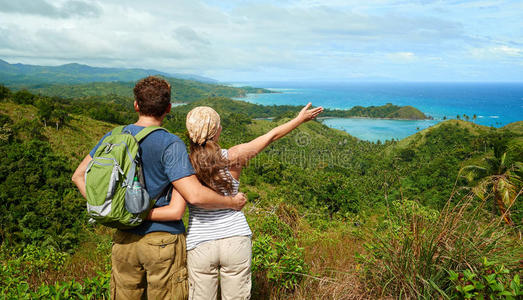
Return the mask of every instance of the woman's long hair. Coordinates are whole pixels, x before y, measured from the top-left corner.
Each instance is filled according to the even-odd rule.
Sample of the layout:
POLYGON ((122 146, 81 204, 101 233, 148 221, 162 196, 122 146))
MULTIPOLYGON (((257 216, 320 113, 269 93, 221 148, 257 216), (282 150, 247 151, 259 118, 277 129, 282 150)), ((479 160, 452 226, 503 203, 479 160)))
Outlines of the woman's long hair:
POLYGON ((214 141, 208 140, 201 145, 193 142, 190 139, 190 153, 189 158, 196 172, 198 179, 207 186, 219 193, 223 195, 232 195, 233 191, 232 178, 230 174, 226 171, 229 165, 229 160, 223 156, 220 146, 214 141))

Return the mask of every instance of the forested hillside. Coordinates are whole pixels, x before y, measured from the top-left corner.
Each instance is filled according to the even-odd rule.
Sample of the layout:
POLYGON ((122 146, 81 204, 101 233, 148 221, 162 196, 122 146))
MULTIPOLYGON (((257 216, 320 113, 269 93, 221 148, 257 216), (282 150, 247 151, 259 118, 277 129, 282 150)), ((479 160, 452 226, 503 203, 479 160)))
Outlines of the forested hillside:
MULTIPOLYGON (((96 97, 104 99, 119 98, 132 98, 134 94, 132 90, 136 82, 132 81, 126 82, 119 81, 117 82, 96 82, 77 84, 42 84, 28 85, 22 84, 10 85, 10 87, 16 90, 28 90, 32 93, 46 96, 68 98, 83 98, 96 97)), ((173 88, 172 99, 173 102, 192 102, 199 99, 207 97, 242 97, 249 93, 270 93, 268 90, 249 87, 242 87, 240 88, 223 85, 206 83, 190 80, 171 78, 166 78, 170 83, 173 88)))
POLYGON ((102 97, 107 98, 133 98, 132 90, 137 80, 152 75, 161 76, 167 79, 173 88, 172 102, 190 102, 207 97, 243 97, 248 93, 270 93, 270 90, 248 87, 233 87, 221 84, 212 79, 200 76, 187 74, 171 74, 155 70, 141 69, 112 68, 94 67, 74 63, 58 66, 45 66, 18 64, 10 64, 0 59, 0 82, 15 90, 28 90, 33 93, 51 97, 74 98, 102 97))
MULTIPOLYGON (((249 203, 244 209, 253 232, 253 299, 262 299, 443 298, 465 298, 474 296, 518 298, 522 290, 519 278, 523 248, 521 243, 522 205, 519 196, 522 186, 523 121, 497 129, 457 120, 449 120, 419 132, 403 140, 374 143, 359 140, 344 132, 329 128, 317 121, 307 123, 260 154, 242 173, 240 189, 248 195, 249 203)), ((111 230, 87 223, 84 201, 70 180, 73 170, 103 134, 118 124, 133 123, 136 117, 128 97, 116 97, 110 101, 99 97, 65 98, 37 96, 26 91, 15 93, 0 85, 0 243, 0 295, 9 299, 89 296, 94 299, 109 294, 111 230)), ((190 105, 175 107, 164 124, 167 129, 185 139, 185 114, 191 106, 205 104, 215 107, 222 117, 223 132, 220 145, 224 148, 250 140, 287 120, 296 107, 267 107, 221 98, 210 98, 190 105), (273 120, 254 120, 262 117, 278 117, 273 120)))
POLYGON ((0 59, 0 82, 10 85, 17 84, 27 85, 46 84, 74 84, 92 82, 131 81, 135 81, 141 78, 152 75, 158 75, 180 79, 185 79, 194 80, 202 82, 215 83, 217 80, 196 75, 189 74, 169 73, 148 69, 140 69, 93 67, 86 65, 76 63, 72 63, 58 66, 47 66, 20 64, 21 63, 12 64, 0 59))
MULTIPOLYGON (((211 99, 200 99, 185 106, 176 108, 186 113, 194 107, 204 105, 211 106, 217 109, 221 109, 225 111, 241 113, 247 115, 252 118, 275 118, 276 121, 282 118, 295 116, 302 107, 291 105, 273 105, 269 106, 245 102, 237 100, 233 100, 223 97, 214 97, 211 99)), ((399 106, 388 103, 381 106, 371 106, 367 107, 357 106, 347 110, 330 109, 326 108, 322 113, 321 118, 333 117, 344 118, 351 118, 355 117, 362 118, 376 118, 399 119, 426 119, 430 118, 417 109, 411 106, 399 106)))

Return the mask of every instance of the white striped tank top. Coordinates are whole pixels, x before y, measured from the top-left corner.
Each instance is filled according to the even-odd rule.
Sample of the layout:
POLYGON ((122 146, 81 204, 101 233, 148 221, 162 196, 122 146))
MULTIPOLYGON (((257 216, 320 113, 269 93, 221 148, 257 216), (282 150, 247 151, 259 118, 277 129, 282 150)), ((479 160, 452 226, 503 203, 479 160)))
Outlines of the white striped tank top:
MULTIPOLYGON (((237 211, 230 209, 225 209, 211 210, 205 209, 188 204, 189 208, 189 218, 186 241, 187 243, 187 250, 191 250, 199 244, 203 242, 237 236, 248 236, 253 235, 242 211, 237 211)), ((225 176, 231 176, 232 180, 233 196, 238 193, 239 185, 239 181, 232 177, 228 169, 224 169, 225 176)), ((222 154, 226 159, 228 156, 227 150, 222 149, 222 154)), ((228 195, 228 193, 223 194, 228 195)))

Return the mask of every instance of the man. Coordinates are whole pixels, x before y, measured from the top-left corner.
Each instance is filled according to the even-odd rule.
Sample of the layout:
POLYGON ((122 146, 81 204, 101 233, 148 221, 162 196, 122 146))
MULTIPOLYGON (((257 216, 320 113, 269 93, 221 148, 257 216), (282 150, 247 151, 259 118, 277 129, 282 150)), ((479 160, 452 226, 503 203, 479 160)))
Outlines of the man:
MULTIPOLYGON (((188 291, 186 261, 185 228, 182 220, 162 222, 146 221, 136 228, 128 230, 117 230, 113 238, 111 286, 111 295, 113 299, 140 299, 146 297, 150 299, 186 299, 188 291)), ((150 134, 140 142, 140 150, 146 187, 151 197, 162 195, 156 202, 157 207, 169 204, 170 198, 163 193, 170 184, 191 204, 210 209, 229 208, 241 210, 246 200, 242 193, 234 197, 222 196, 203 186, 198 180, 190 163, 183 141, 176 136, 163 130, 157 130, 150 134)), ((170 97, 170 85, 163 79, 151 76, 138 81, 134 89, 135 100, 134 108, 138 115, 138 121, 123 128, 134 135, 147 126, 160 126, 165 117, 171 110, 170 97)), ((109 132, 100 141, 82 161, 71 178, 85 198, 86 195, 84 172, 96 150, 109 132)))

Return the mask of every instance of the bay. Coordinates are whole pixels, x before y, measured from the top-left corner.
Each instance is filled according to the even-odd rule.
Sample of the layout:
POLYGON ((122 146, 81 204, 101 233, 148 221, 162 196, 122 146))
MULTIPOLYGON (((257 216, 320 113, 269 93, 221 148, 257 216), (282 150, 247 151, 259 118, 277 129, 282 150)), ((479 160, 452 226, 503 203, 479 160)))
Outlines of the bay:
POLYGON ((241 84, 271 89, 278 93, 262 94, 250 94, 239 100, 266 105, 304 105, 308 102, 312 102, 316 106, 337 109, 349 109, 354 106, 376 106, 390 103, 403 106, 408 105, 414 106, 435 119, 419 121, 415 120, 349 119, 336 118, 323 120, 324 124, 333 128, 341 129, 361 139, 372 141, 404 138, 418 131, 438 123, 445 119, 456 119, 458 115, 464 120, 464 113, 470 120, 480 125, 500 127, 509 123, 523 120, 523 83, 434 83, 390 82, 330 83, 270 82, 250 82, 241 84))

